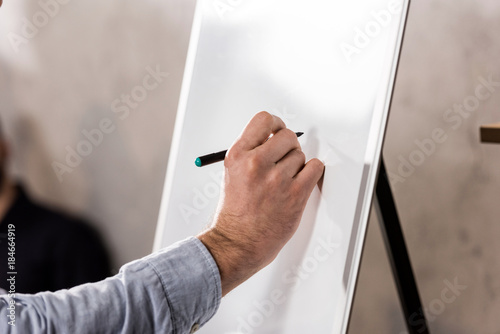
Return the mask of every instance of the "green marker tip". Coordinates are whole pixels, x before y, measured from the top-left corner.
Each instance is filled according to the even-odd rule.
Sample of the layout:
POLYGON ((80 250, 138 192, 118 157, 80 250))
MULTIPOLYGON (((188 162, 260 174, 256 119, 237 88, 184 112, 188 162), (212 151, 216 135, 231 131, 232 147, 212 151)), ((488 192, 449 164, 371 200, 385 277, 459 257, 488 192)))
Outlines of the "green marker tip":
POLYGON ((196 166, 201 167, 202 163, 201 164, 201 159, 199 158, 198 157, 195 161, 196 166))

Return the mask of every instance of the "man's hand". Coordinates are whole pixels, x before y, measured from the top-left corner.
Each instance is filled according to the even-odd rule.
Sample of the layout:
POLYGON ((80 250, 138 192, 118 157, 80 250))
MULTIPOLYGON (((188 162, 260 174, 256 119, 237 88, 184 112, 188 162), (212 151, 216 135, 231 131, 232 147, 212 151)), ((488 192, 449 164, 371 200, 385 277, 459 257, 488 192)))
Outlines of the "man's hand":
POLYGON ((198 236, 212 254, 220 270, 223 296, 273 261, 283 247, 290 239, 297 229, 310 194, 322 176, 325 166, 317 159, 312 159, 305 165, 305 156, 300 147, 296 134, 287 128, 281 119, 266 112, 261 112, 255 115, 229 150, 226 156, 223 188, 214 222, 210 228, 198 236))

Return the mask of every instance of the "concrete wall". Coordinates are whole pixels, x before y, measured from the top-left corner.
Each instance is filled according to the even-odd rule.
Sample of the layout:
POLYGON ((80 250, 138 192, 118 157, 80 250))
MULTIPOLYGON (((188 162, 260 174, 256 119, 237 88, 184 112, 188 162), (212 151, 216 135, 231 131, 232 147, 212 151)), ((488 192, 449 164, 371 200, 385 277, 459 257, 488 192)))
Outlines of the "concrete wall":
MULTIPOLYGON (((413 1, 411 9, 384 152, 389 170, 397 176, 402 159, 419 162, 416 142, 431 138, 434 129, 443 129, 448 137, 412 172, 403 169, 404 179, 393 178, 393 187, 424 305, 429 311, 431 332, 461 334, 476 333, 487 334, 500 333, 498 314, 500 310, 500 266, 498 258, 500 247, 497 241, 500 231, 500 145, 484 145, 479 143, 479 128, 481 124, 500 121, 500 86, 474 109, 473 97, 482 77, 487 79, 491 74, 496 82, 500 82, 500 40, 497 33, 500 29, 500 2, 491 0, 471 1, 413 1), (445 115, 456 117, 457 113, 447 114, 447 110, 463 103, 470 103, 471 112, 464 113, 460 121, 446 122, 445 115), (443 300, 441 294, 447 286, 446 281, 455 282, 468 287, 449 304, 444 301, 451 301, 454 294, 446 293, 443 300)), ((405 333, 405 328, 390 270, 376 219, 372 219, 364 255, 358 292, 355 303, 351 333, 405 333)))
MULTIPOLYGON (((6 1, 0 12, 1 31, 0 48, 0 76, 1 112, 9 137, 13 139, 14 170, 24 181, 34 195, 41 200, 84 215, 101 230, 111 249, 114 268, 151 252, 183 72, 195 1, 120 1, 116 0, 72 2, 61 5, 57 14, 16 52, 8 38, 10 32, 21 34, 24 17, 31 19, 41 8, 37 1, 6 1), (81 132, 99 128, 102 119, 109 119, 113 132, 105 135, 101 143, 70 173, 64 173, 61 183, 51 167, 54 161, 65 163, 68 145, 73 150, 85 137, 81 132), (168 73, 147 96, 143 101, 131 104, 130 112, 122 111, 126 104, 121 102, 113 106, 113 101, 141 86, 148 73, 147 68, 168 73), (120 111, 114 114, 112 107, 120 111)), ((155 86, 154 79, 148 84, 155 86)))
MULTIPOLYGON (((19 52, 15 52, 8 38, 10 32, 20 33, 24 17, 31 18, 42 9, 35 0, 7 0, 0 14, 0 109, 9 137, 13 139, 13 172, 23 179, 31 192, 39 199, 85 216, 102 231, 112 253, 114 267, 149 253, 152 245, 193 13, 193 0, 175 0, 131 2, 119 0, 72 2, 61 6, 48 24, 19 46, 19 52), (54 161, 64 162, 68 147, 75 148, 84 137, 82 131, 97 128, 103 119, 108 119, 113 129, 72 172, 63 175, 63 183, 59 181, 51 166, 54 161), (141 86, 149 68, 157 68, 170 74, 128 114, 111 112, 113 101, 141 86)), ((491 76, 500 82, 499 54, 500 2, 493 0, 422 0, 413 2, 394 100, 385 151, 386 162, 393 175, 393 186, 424 304, 430 311, 433 333, 499 333, 500 291, 500 267, 497 260, 500 210, 500 146, 480 145, 478 137, 478 125, 500 120, 500 87, 463 116, 445 121, 444 116, 455 117, 460 114, 446 112, 456 104, 472 103, 476 87, 491 76), (449 304, 442 301, 441 292, 455 279, 467 288, 449 304), (432 148, 428 141, 435 129, 442 129, 447 137, 432 148), (421 154, 415 141, 428 143, 429 152, 421 154), (399 171, 403 159, 420 165, 399 171)), ((405 333, 404 324, 376 219, 372 219, 363 262, 350 333, 405 333)))

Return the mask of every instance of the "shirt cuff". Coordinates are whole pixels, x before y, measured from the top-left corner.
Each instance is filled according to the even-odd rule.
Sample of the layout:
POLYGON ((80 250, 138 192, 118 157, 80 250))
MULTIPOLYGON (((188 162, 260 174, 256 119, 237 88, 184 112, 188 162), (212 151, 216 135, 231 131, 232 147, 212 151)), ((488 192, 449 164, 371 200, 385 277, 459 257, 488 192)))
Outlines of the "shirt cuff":
POLYGON ((155 254, 148 259, 148 263, 159 277, 171 312, 171 320, 175 333, 193 333, 211 319, 218 310, 222 296, 220 274, 216 263, 212 256, 200 240, 194 237, 190 237, 167 248, 155 254))

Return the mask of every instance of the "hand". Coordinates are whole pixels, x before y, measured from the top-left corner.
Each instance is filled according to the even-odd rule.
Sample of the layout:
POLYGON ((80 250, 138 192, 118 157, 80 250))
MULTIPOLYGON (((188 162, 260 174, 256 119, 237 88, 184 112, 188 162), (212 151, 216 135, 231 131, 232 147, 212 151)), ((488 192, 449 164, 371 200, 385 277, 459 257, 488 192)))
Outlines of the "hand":
POLYGON ((324 173, 324 164, 317 159, 312 159, 305 165, 305 158, 295 133, 287 128, 281 119, 266 112, 260 112, 252 118, 240 136, 234 143, 226 155, 223 187, 216 215, 212 226, 198 237, 212 254, 220 270, 223 296, 273 261, 298 228, 304 209, 312 191, 324 173))

